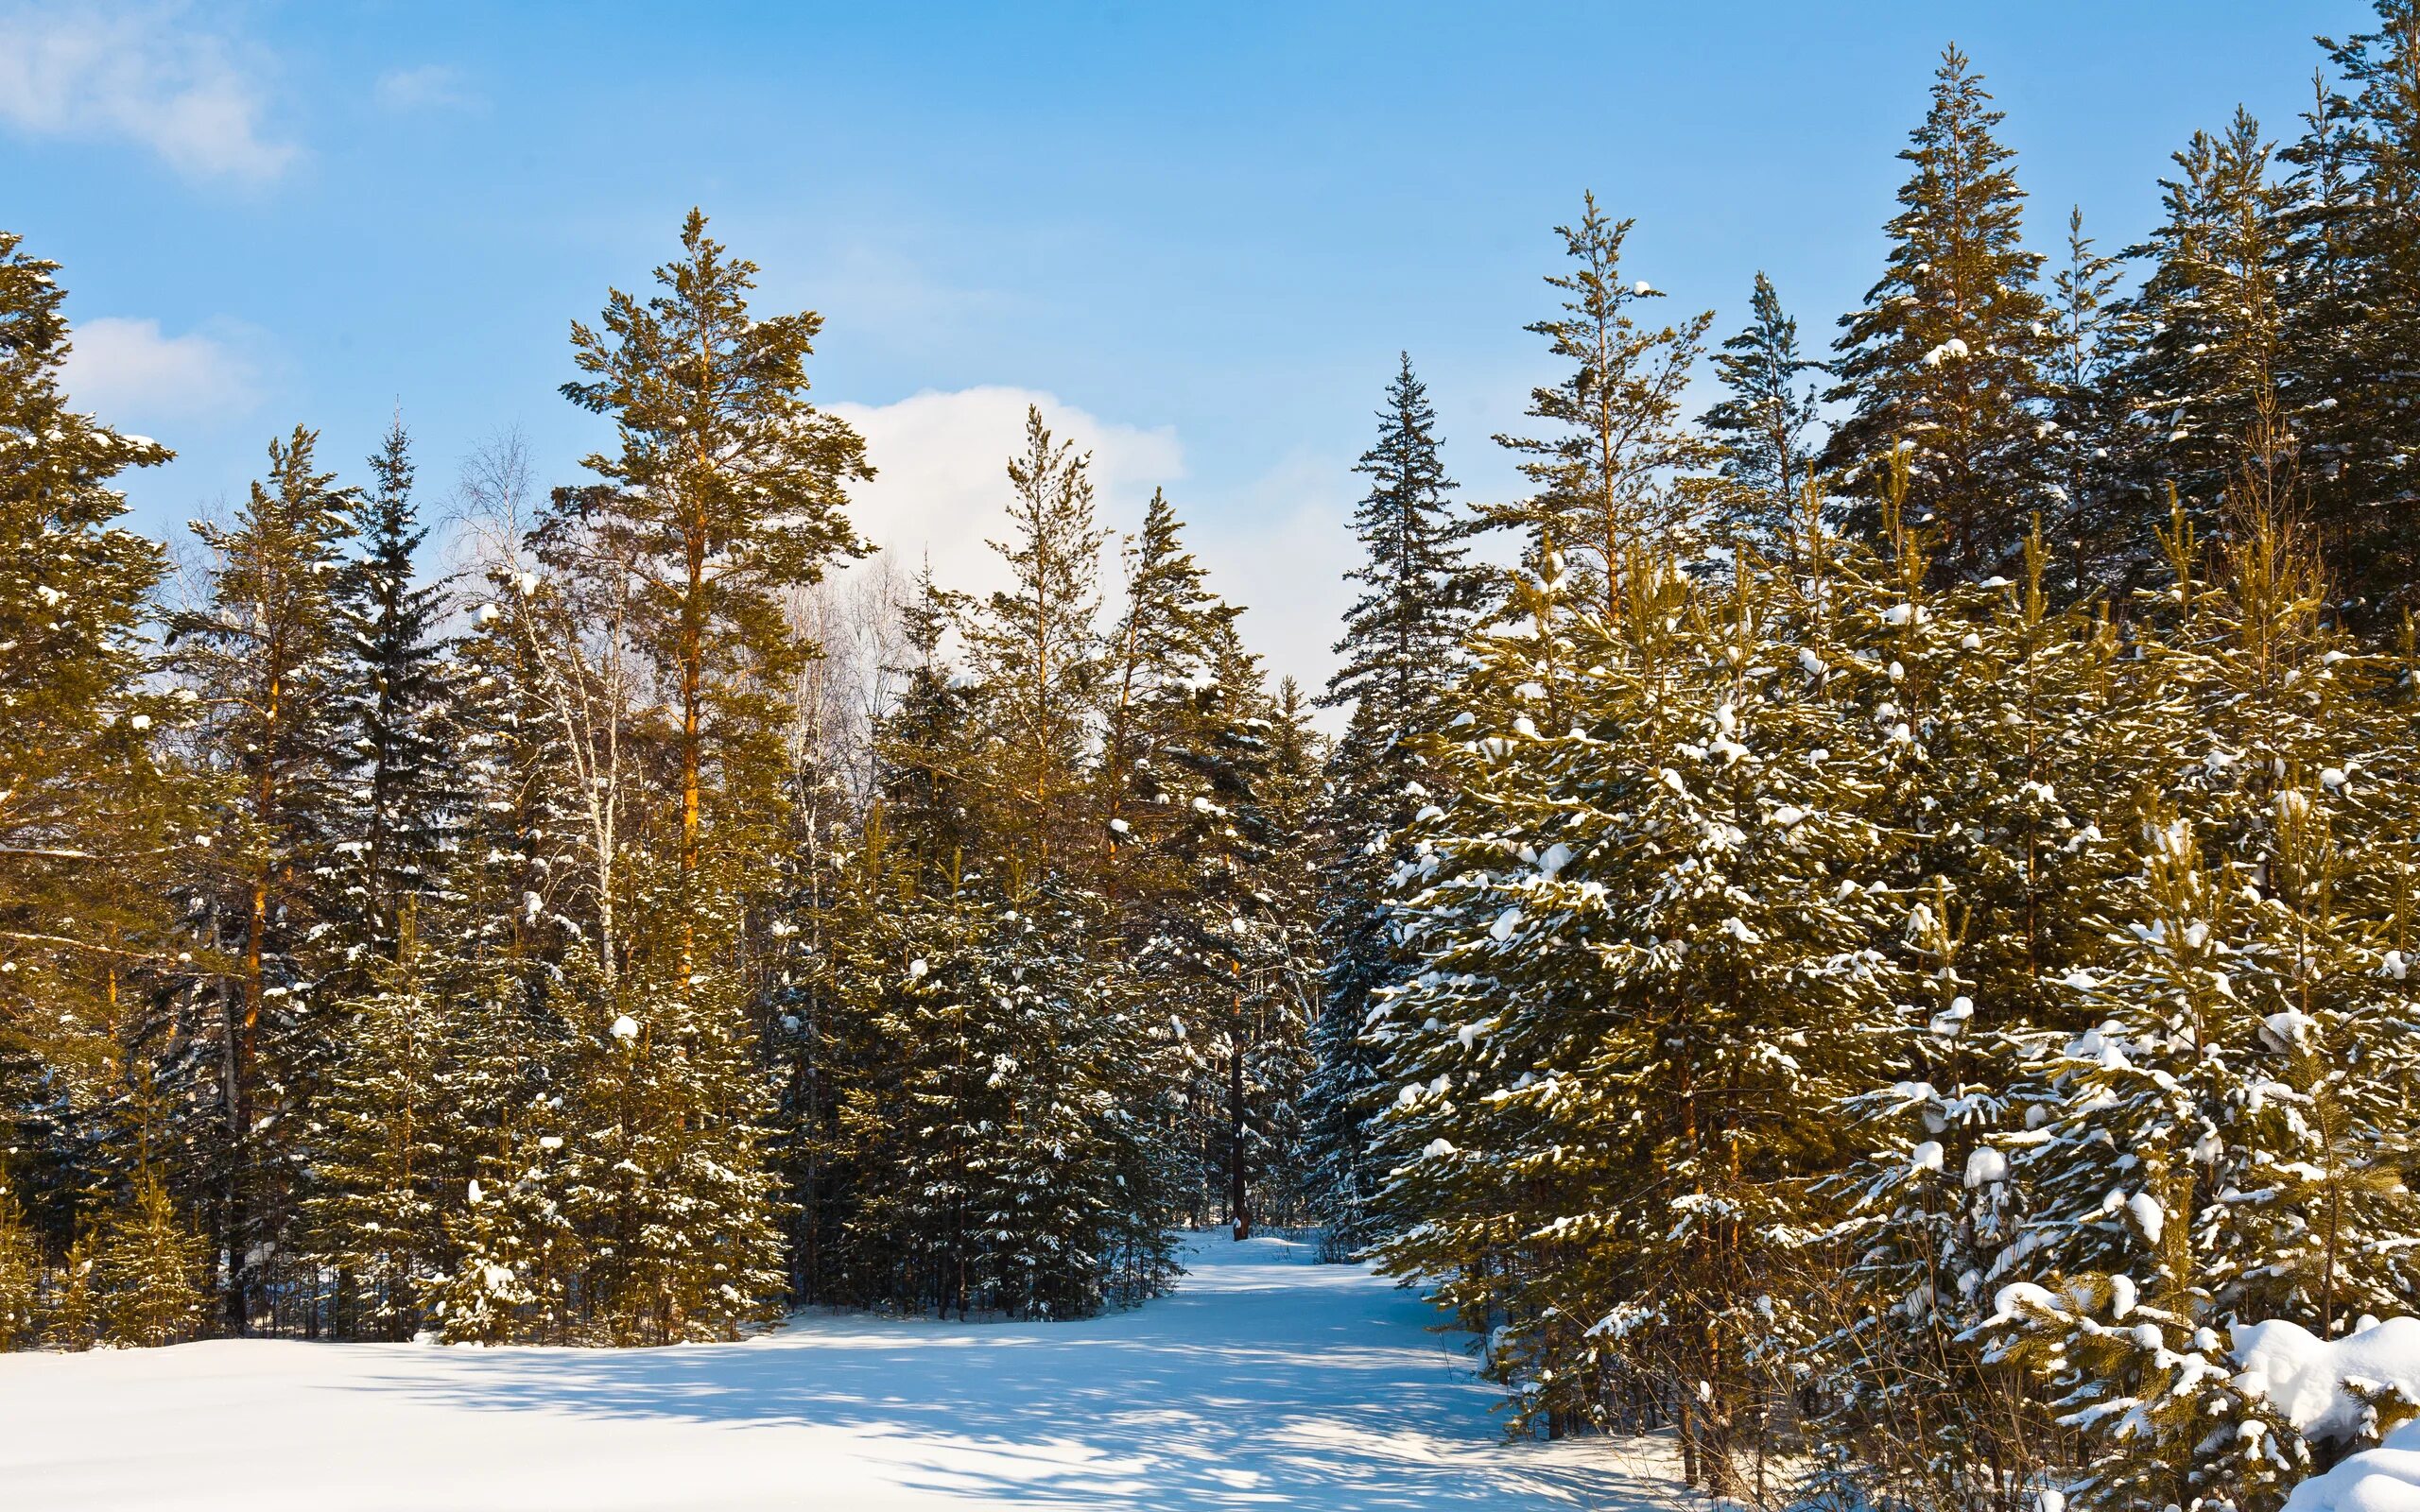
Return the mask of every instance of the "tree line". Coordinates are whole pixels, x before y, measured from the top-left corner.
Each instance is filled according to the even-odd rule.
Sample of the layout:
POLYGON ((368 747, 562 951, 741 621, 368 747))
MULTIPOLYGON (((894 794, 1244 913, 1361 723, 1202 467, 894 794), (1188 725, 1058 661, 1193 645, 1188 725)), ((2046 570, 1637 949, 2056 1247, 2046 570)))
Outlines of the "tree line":
POLYGON ((1427 1288, 1470 1332, 1520 1432, 1669 1431, 1690 1482, 1726 1499, 1918 1507, 2276 1508, 2295 1481, 2420 1409, 2384 1386, 2354 1433, 2309 1436, 2228 1355, 2234 1328, 2281 1318, 2325 1339, 2409 1308, 2415 1228, 2411 964, 2420 806, 2411 411, 2398 392, 2408 326, 2420 16, 2387 0, 2377 30, 2327 48, 2308 118, 2281 149, 2245 113, 2177 152, 2159 228, 2116 258, 2098 253, 2072 214, 2059 259, 2027 249, 2014 164, 1979 75, 1951 48, 1911 144, 1886 268, 1819 362, 1760 276, 1748 327, 1709 353, 1723 396, 1697 417, 1685 404, 1713 318, 1649 319, 1657 291, 1620 266, 1628 226, 1585 204, 1539 335, 1562 367, 1512 447, 1534 490, 1512 505, 1464 508, 1435 483, 1394 504, 1420 542, 1509 528, 1521 570, 1467 593, 1468 564, 1405 549, 1393 606, 1408 644, 1382 726, 1353 725, 1333 758, 1331 799, 1368 840, 1335 875, 1316 1126, 1345 1129, 1322 1166, 1338 1243, 1427 1288))
POLYGON ((433 581, 401 422, 354 489, 294 430, 231 520, 200 527, 201 580, 168 595, 164 548, 121 527, 114 477, 167 455, 67 406, 56 269, 0 242, 0 638, 11 716, 0 741, 0 1088, 10 1135, 0 1211, 0 1324, 11 1343, 160 1342, 207 1332, 631 1343, 726 1336, 786 1302, 1068 1317, 1164 1290, 1182 1225, 1302 1226, 1435 1290, 1530 1430, 1672 1429, 1692 1480, 1729 1497, 1765 1496, 1810 1465, 1841 1494, 1914 1505, 2264 1506, 2341 1444, 2308 1444, 2225 1365, 2228 1327, 2275 1317, 2340 1334, 2409 1296, 2416 553, 2420 409, 2405 391, 2420 313, 2420 14, 2382 0, 2377 30, 2325 46, 2309 110, 2282 147, 2244 113, 2179 150, 2152 234, 2104 254, 2071 213, 2055 258, 2029 249, 2014 163, 1980 76, 1950 48, 1910 144, 1884 272, 1818 358, 1763 275, 1727 340, 1622 266, 1630 223, 1583 201, 1534 332, 1559 376, 1533 391, 1514 501, 1465 503, 1409 356, 1379 406, 1337 674, 1317 694, 1267 679, 1163 494, 1112 555, 1084 457, 1034 413, 1005 477, 1004 590, 984 597, 871 563, 846 499, 873 466, 858 437, 805 397, 817 317, 752 312, 751 274, 691 217, 655 288, 573 328, 573 401, 613 426, 580 482, 540 492, 510 445, 474 459, 474 565, 433 581))

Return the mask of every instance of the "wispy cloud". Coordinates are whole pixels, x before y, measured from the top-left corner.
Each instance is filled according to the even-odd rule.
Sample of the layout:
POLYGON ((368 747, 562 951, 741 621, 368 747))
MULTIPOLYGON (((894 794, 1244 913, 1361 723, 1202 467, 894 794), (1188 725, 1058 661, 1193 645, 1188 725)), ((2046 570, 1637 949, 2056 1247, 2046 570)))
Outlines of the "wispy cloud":
POLYGON ((148 148, 189 177, 264 181, 279 176, 299 156, 299 148, 264 133, 265 104, 256 55, 225 36, 192 25, 183 6, 124 8, 80 5, 0 5, 0 122, 28 135, 130 141, 148 148))
POLYGON ((473 109, 480 103, 459 69, 448 64, 432 63, 388 71, 377 78, 372 92, 377 104, 389 112, 407 112, 473 109))
POLYGON ((167 336, 155 319, 101 317, 76 325, 62 384, 75 405, 112 422, 148 425, 164 421, 224 420, 242 416, 258 404, 257 369, 232 339, 197 331, 167 336))

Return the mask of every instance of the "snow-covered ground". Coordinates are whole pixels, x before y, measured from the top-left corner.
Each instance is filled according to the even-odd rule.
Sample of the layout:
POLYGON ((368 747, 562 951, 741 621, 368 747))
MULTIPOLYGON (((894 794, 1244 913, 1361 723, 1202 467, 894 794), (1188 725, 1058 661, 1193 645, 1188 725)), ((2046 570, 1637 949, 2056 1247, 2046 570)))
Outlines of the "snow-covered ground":
POLYGON ((1318 1508, 1323 1511, 1634 1507, 1668 1499, 1666 1483, 1604 1441, 1507 1444, 1489 1407, 1495 1397, 1420 1300, 1357 1267, 1314 1265, 1301 1246, 1205 1236, 1191 1243, 1179 1293, 1129 1313, 1074 1324, 943 1324, 815 1314, 745 1344, 649 1350, 493 1349, 237 1340, 88 1355, 0 1354, 0 1505, 22 1508, 464 1512, 475 1509, 834 1508, 854 1512, 974 1507, 1137 1509, 1318 1508))

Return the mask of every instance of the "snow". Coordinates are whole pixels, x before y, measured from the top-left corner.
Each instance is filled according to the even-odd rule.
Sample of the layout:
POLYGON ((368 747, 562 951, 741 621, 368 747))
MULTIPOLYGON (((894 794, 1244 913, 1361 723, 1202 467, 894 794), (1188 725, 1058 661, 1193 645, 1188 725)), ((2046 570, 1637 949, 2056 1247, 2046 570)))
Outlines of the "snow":
POLYGON ((2125 1206, 2147 1243, 2156 1246, 2160 1241, 2164 1230, 2165 1215, 2164 1211, 2157 1199, 2146 1192, 2137 1192, 2127 1199, 2125 1206))
POLYGON ((2332 1340, 2323 1340, 2291 1321, 2274 1320, 2237 1327, 2233 1332, 2234 1356, 2242 1372, 2237 1383, 2248 1393, 2263 1396, 2308 1438, 2342 1442, 2361 1433, 2371 1408, 2346 1386, 2350 1382, 2375 1393, 2380 1387, 2395 1388, 2420 1401, 2420 1317, 2395 1317, 2332 1340))
POLYGON ((1357 1266, 1312 1264, 1308 1245, 1194 1237, 1177 1294, 1136 1310, 1079 1323, 948 1323, 815 1313, 747 1343, 642 1350, 441 1348, 230 1339, 153 1350, 0 1356, 0 1481, 7 1504, 98 1512, 175 1506, 182 1512, 369 1512, 802 1508, 905 1512, 949 1508, 1128 1508, 1154 1512, 1241 1506, 1418 1511, 1644 1507, 1669 1499, 1660 1459, 1602 1439, 1507 1443, 1491 1406, 1499 1399, 1423 1300, 1357 1266))
POLYGON ((2286 1512, 2420 1512, 2420 1423, 2412 1423, 2392 1432, 2381 1446, 2351 1456, 2327 1472, 2306 1481, 2295 1487, 2286 1505, 2286 1512))

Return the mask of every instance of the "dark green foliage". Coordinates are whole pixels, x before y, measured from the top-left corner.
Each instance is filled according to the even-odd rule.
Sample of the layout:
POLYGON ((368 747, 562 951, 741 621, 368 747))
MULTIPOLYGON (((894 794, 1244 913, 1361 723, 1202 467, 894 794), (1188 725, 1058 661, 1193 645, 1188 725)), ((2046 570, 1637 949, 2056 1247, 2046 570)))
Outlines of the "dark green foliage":
POLYGON ((2044 364, 2052 346, 2052 317, 2035 286, 2043 260, 2020 240, 2023 196, 2016 183, 2013 154, 1994 134, 2002 118, 1963 55, 1953 46, 1944 53, 1927 114, 1902 156, 1911 170, 1898 196, 1902 210, 1885 227, 1892 245, 1884 275, 1866 294, 1864 308, 1843 317, 1830 398, 1854 406, 1823 453, 1822 467, 1840 475, 1854 527, 1876 532, 1894 452, 1907 453, 1910 517, 1941 532, 1940 573, 1978 576, 2012 565, 2050 477, 2044 428, 2044 364))

